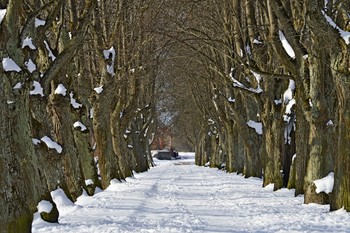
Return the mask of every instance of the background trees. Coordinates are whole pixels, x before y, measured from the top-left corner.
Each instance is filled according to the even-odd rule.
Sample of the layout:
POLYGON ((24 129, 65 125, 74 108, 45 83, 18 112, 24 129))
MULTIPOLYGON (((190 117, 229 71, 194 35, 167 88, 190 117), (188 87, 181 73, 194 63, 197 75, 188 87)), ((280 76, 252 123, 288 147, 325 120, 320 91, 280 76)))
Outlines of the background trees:
MULTIPOLYGON (((230 172, 242 172, 246 177, 263 175, 265 185, 273 182, 276 189, 286 186, 295 188, 296 194, 305 194, 305 202, 331 203, 331 210, 347 206, 348 200, 346 167, 350 163, 341 155, 347 150, 345 138, 347 112, 343 111, 348 95, 343 91, 346 86, 341 79, 349 76, 349 61, 348 57, 349 43, 349 17, 343 14, 350 11, 345 1, 328 1, 324 2, 310 1, 251 1, 247 0, 219 1, 209 1, 190 2, 183 16, 186 20, 178 27, 177 64, 182 64, 182 75, 184 68, 191 84, 187 86, 193 94, 192 101, 185 102, 190 106, 195 103, 199 112, 196 122, 200 122, 200 134, 196 139, 197 165, 203 165, 209 162, 209 166, 223 168, 230 172), (315 180, 325 177, 335 171, 335 184, 332 193, 316 192, 315 180)), ((173 33, 167 32, 170 37, 175 37, 173 33)))

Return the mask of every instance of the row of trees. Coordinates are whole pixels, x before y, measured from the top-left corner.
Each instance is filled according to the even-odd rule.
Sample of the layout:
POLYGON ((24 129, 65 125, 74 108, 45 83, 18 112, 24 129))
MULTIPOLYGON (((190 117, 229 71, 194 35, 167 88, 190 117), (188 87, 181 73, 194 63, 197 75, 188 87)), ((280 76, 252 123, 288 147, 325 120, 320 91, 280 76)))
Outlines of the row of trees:
POLYGON ((85 191, 92 195, 96 187, 106 188, 112 179, 122 179, 132 175, 132 171, 143 172, 153 165, 149 147, 154 130, 156 87, 155 79, 158 75, 162 53, 161 48, 166 45, 167 41, 156 35, 157 18, 164 4, 157 1, 129 0, 114 1, 110 0, 83 0, 79 1, 67 0, 1 0, 0 5, 0 61, 0 112, 0 232, 30 232, 34 212, 39 201, 44 199, 50 201, 54 207, 51 214, 41 214, 45 220, 55 222, 58 218, 57 209, 50 195, 51 190, 62 188, 68 197, 73 201, 85 191))
POLYGON ((222 168, 230 172, 242 173, 246 177, 254 176, 263 177, 263 185, 274 184, 275 190, 284 187, 295 188, 295 195, 305 194, 305 203, 315 202, 323 204, 329 203, 332 210, 343 208, 350 211, 350 144, 349 85, 350 69, 349 44, 350 6, 348 1, 336 0, 325 1, 309 0, 302 1, 276 0, 271 1, 235 0, 228 1, 207 0, 203 1, 186 1, 191 5, 183 16, 186 20, 184 24, 176 28, 176 32, 169 30, 162 32, 179 41, 177 48, 173 50, 173 58, 179 66, 173 66, 179 75, 185 78, 187 94, 180 98, 185 114, 176 126, 183 131, 188 131, 190 124, 195 134, 187 134, 196 147, 196 164, 222 168), (330 194, 323 192, 317 193, 314 181, 326 176, 334 171, 334 188, 330 194), (193 107, 196 106, 196 111, 187 111, 193 107))

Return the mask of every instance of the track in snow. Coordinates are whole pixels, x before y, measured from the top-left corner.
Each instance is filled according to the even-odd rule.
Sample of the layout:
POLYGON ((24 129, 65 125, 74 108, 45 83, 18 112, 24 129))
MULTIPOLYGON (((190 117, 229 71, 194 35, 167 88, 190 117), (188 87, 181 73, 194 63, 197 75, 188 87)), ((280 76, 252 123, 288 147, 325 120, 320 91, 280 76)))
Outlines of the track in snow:
POLYGON ((136 174, 134 178, 128 178, 126 182, 114 182, 104 191, 96 194, 92 197, 82 195, 75 204, 62 201, 58 206, 61 214, 58 225, 46 223, 36 218, 33 223, 32 233, 41 232, 83 233, 152 232, 156 233, 185 232, 350 232, 350 214, 344 211, 328 212, 329 206, 311 205, 302 205, 303 197, 294 197, 292 190, 285 189, 275 192, 269 187, 265 189, 261 188, 262 180, 254 178, 247 179, 235 174, 228 174, 218 170, 193 165, 193 154, 180 154, 188 160, 164 161, 157 161, 158 166, 143 174, 136 174))

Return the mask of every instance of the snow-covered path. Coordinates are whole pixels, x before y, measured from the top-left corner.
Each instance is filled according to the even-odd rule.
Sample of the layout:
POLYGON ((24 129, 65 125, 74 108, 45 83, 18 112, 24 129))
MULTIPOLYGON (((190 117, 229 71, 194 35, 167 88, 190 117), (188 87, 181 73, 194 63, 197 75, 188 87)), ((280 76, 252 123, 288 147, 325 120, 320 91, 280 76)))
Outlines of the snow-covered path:
POLYGON ((271 187, 261 188, 262 180, 254 178, 246 179, 238 175, 225 173, 219 170, 195 166, 187 154, 187 160, 165 161, 157 161, 158 166, 143 174, 136 174, 134 178, 129 178, 124 183, 114 182, 105 191, 97 193, 92 197, 82 195, 75 204, 70 203, 60 194, 59 190, 54 194, 61 214, 58 224, 45 223, 39 219, 36 213, 33 225, 32 232, 92 233, 141 232, 167 233, 174 232, 350 232, 350 214, 343 211, 329 212, 329 206, 311 205, 304 205, 302 196, 295 198, 292 191, 284 189, 276 192, 271 191, 271 187))

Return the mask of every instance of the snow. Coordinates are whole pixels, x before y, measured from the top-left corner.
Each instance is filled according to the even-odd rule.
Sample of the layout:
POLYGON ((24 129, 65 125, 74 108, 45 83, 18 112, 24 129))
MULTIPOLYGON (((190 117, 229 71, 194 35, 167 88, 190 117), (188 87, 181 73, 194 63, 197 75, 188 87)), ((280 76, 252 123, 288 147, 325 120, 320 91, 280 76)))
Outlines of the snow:
POLYGON ((262 42, 257 39, 254 39, 253 42, 255 44, 264 44, 262 42))
POLYGON ((62 148, 57 142, 53 141, 50 137, 46 136, 45 136, 41 138, 41 142, 42 141, 46 144, 48 148, 53 149, 54 149, 59 153, 63 152, 62 151, 62 148))
POLYGON ((286 107, 285 113, 287 114, 291 114, 292 110, 291 112, 292 107, 296 104, 296 100, 294 99, 295 98, 291 99, 288 103, 286 107))
POLYGON ((33 84, 34 89, 31 92, 30 90, 30 95, 40 95, 42 97, 44 96, 43 92, 43 88, 42 88, 40 83, 36 81, 34 81, 33 84))
POLYGON ((23 84, 20 82, 18 82, 18 84, 17 82, 13 88, 15 90, 21 89, 23 84))
POLYGON ((36 70, 36 66, 34 62, 30 59, 29 60, 25 62, 26 67, 27 65, 27 70, 31 73, 32 73, 36 70))
POLYGON ((232 71, 229 75, 230 77, 233 82, 233 87, 237 87, 254 93, 258 94, 263 92, 262 88, 261 88, 259 83, 258 82, 258 87, 256 88, 247 87, 242 83, 240 82, 236 79, 234 77, 232 73, 232 71))
MULTIPOLYGON (((64 192, 64 190, 60 188, 58 188, 58 189, 51 192, 51 196, 57 207, 59 211, 60 216, 62 215, 63 216, 68 214, 75 210, 79 209, 79 206, 75 205, 66 195, 64 192)), ((60 222, 60 217, 59 219, 60 222)))
POLYGON ((15 62, 15 61, 8 57, 4 58, 3 58, 2 62, 3 68, 6 72, 14 71, 19 72, 21 71, 21 69, 15 62))
POLYGON ((82 132, 86 130, 87 129, 85 125, 79 121, 76 121, 73 125, 74 128, 76 128, 80 127, 80 129, 82 132))
POLYGON ((59 94, 63 96, 66 96, 67 90, 64 86, 63 84, 58 84, 57 88, 55 89, 54 94, 59 94))
POLYGON ((251 120, 250 119, 247 123, 248 126, 254 129, 255 129, 256 133, 260 135, 262 135, 262 129, 263 131, 262 123, 253 121, 251 120))
POLYGON ((106 60, 110 59, 111 57, 111 64, 107 64, 107 67, 106 68, 108 73, 112 75, 115 75, 114 68, 115 57, 116 53, 114 48, 113 45, 110 49, 104 50, 103 51, 104 56, 106 60))
POLYGON ((73 92, 70 92, 70 102, 74 109, 75 108, 76 109, 82 107, 82 104, 78 103, 75 98, 72 97, 74 96, 73 92))
POLYGON ((53 62, 56 58, 56 57, 53 53, 48 43, 46 42, 48 41, 44 41, 46 48, 48 51, 49 55, 48 55, 51 59, 53 62))
POLYGON ((328 194, 332 192, 334 184, 334 173, 332 172, 330 172, 327 176, 321 179, 315 180, 314 182, 316 186, 316 193, 319 193, 324 192, 328 194))
POLYGON ((294 80, 290 79, 289 82, 288 88, 286 90, 283 95, 283 104, 287 105, 289 101, 293 99, 293 92, 295 89, 295 84, 294 80))
POLYGON ((37 18, 35 18, 35 27, 38 28, 39 26, 43 26, 47 23, 45 21, 37 18))
POLYGON ((274 101, 276 106, 277 105, 282 104, 282 99, 275 99, 274 101))
POLYGON ((32 138, 32 143, 35 145, 37 145, 41 143, 40 139, 32 138))
POLYGON ((236 100, 234 98, 230 97, 228 99, 229 102, 234 103, 236 100))
POLYGON ((350 43, 350 32, 342 30, 332 19, 332 18, 327 15, 323 10, 322 13, 326 19, 329 24, 338 31, 340 35, 343 39, 348 46, 350 43))
POLYGON ((91 180, 93 179, 87 179, 89 180, 85 180, 85 185, 87 186, 92 185, 95 183, 91 180))
POLYGON ((295 53, 291 45, 290 45, 282 31, 279 31, 279 37, 283 47, 287 53, 291 58, 295 59, 295 53))
POLYGON ((244 178, 240 175, 226 173, 217 169, 195 166, 193 153, 180 153, 181 160, 164 161, 154 160, 157 166, 142 174, 137 174, 132 178, 127 178, 126 182, 112 181, 110 186, 104 191, 98 190, 94 196, 81 195, 74 204, 66 198, 62 188, 50 193, 60 213, 59 224, 40 221, 36 214, 32 227, 32 233, 49 233, 53 232, 78 233, 91 233, 95 232, 106 233, 117 232, 121 233, 136 232, 152 233, 161 232, 167 233, 176 232, 210 233, 221 232, 315 232, 350 232, 350 214, 342 210, 334 212, 329 212, 329 205, 303 204, 303 196, 294 197, 294 190, 282 189, 276 192, 272 191, 273 184, 261 189, 262 180, 257 178, 244 178))
POLYGON ((327 126, 331 126, 334 125, 334 124, 332 120, 329 120, 326 124, 327 126))
POLYGON ((6 14, 6 11, 8 10, 4 9, 0 9, 0 24, 1 24, 6 14))
POLYGON ((37 206, 38 212, 38 213, 47 212, 45 213, 50 213, 53 207, 53 206, 49 201, 43 200, 39 202, 37 206))
POLYGON ((36 48, 33 43, 32 40, 32 38, 28 37, 26 37, 23 41, 22 45, 22 49, 26 47, 27 45, 30 49, 35 50, 36 48))
POLYGON ((99 86, 99 87, 94 88, 94 91, 98 94, 102 93, 103 89, 103 86, 99 86))
POLYGON ((250 71, 254 76, 255 77, 257 82, 260 83, 261 79, 262 79, 261 75, 251 70, 250 71))

